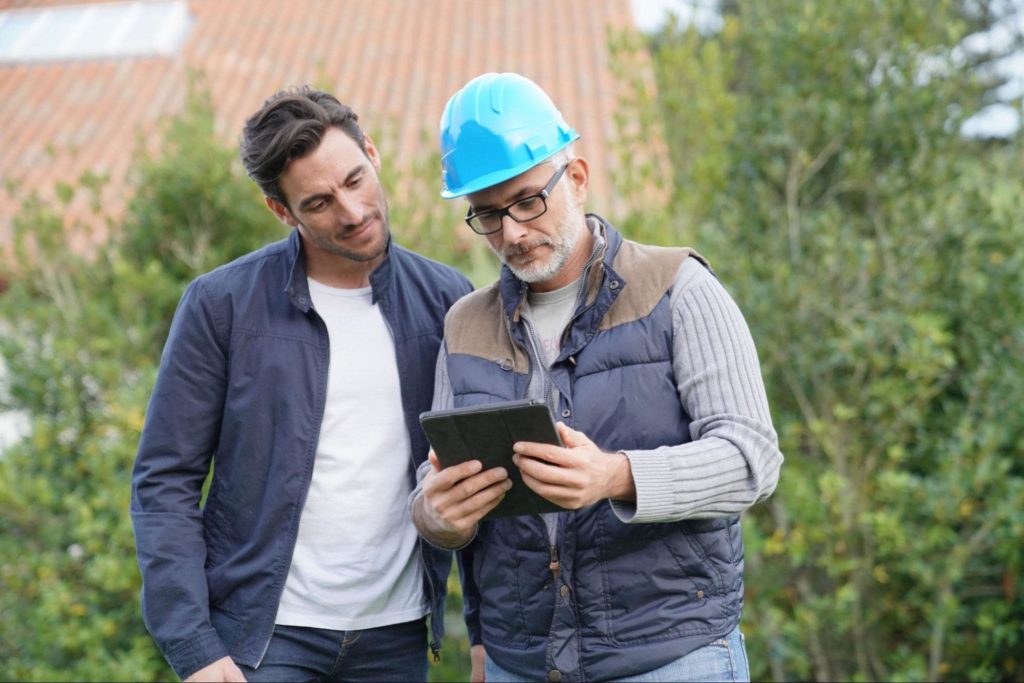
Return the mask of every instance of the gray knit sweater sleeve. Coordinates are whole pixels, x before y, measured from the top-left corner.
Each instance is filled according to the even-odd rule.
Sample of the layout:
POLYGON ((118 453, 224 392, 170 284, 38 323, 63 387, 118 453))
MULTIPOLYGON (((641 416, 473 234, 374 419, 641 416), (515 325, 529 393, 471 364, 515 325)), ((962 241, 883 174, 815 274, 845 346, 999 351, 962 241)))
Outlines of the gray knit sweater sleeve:
POLYGON ((627 451, 636 488, 636 502, 611 501, 613 509, 622 522, 665 522, 688 518, 705 518, 734 515, 769 496, 776 487, 783 458, 772 423, 754 342, 742 314, 723 286, 696 259, 688 258, 681 266, 669 297, 673 312, 673 364, 680 400, 691 420, 692 442, 646 450, 627 451))

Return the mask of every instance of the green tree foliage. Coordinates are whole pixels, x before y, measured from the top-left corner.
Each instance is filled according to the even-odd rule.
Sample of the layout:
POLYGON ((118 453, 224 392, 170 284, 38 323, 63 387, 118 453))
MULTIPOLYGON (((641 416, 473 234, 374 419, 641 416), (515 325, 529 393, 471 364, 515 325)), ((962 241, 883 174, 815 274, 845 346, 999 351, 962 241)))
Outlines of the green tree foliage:
MULTIPOLYGON (((709 36, 673 24, 653 39, 662 123, 674 165, 673 219, 644 228, 659 241, 692 243, 705 253, 745 312, 757 342, 786 461, 777 494, 747 518, 748 603, 745 620, 754 678, 834 680, 1020 680, 1024 675, 1024 597, 1021 590, 1024 528, 1024 256, 1017 245, 1024 242, 1024 147, 1020 137, 1002 145, 965 140, 958 132, 962 121, 988 101, 994 82, 982 67, 990 55, 965 60, 957 46, 993 17, 979 15, 978 5, 947 1, 925 3, 779 0, 771 3, 727 3, 722 28, 709 36)), ((633 96, 626 105, 656 106, 655 101, 633 96)), ((620 38, 619 50, 629 54, 635 46, 620 38)))

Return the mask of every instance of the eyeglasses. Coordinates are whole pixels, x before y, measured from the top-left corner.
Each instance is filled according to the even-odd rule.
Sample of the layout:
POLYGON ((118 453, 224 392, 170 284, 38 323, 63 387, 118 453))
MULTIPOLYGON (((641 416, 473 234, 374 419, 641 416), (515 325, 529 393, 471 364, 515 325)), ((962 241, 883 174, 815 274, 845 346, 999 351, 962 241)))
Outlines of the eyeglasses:
POLYGON ((506 215, 518 223, 524 223, 538 218, 547 211, 546 199, 551 193, 570 162, 562 165, 539 193, 522 198, 504 208, 473 213, 471 209, 465 218, 466 222, 477 234, 486 235, 496 233, 502 229, 502 219, 506 215))

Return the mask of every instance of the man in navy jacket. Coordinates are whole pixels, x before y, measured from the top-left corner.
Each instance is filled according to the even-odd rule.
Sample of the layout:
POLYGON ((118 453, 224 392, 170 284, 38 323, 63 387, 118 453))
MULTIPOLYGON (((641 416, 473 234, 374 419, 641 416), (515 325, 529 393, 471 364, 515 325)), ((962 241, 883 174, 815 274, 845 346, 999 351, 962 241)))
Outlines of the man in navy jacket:
POLYGON ((428 613, 431 619, 431 650, 438 651, 450 554, 419 541, 405 503, 429 448, 416 419, 431 404, 434 367, 446 312, 472 286, 455 270, 398 247, 391 238, 387 203, 378 177, 381 161, 373 142, 360 130, 355 114, 331 95, 307 87, 274 95, 244 124, 240 157, 276 217, 294 229, 288 237, 195 279, 182 295, 164 351, 133 471, 131 511, 142 578, 144 621, 176 673, 189 680, 425 680, 428 613), (212 463, 213 473, 204 506, 200 499, 212 463))

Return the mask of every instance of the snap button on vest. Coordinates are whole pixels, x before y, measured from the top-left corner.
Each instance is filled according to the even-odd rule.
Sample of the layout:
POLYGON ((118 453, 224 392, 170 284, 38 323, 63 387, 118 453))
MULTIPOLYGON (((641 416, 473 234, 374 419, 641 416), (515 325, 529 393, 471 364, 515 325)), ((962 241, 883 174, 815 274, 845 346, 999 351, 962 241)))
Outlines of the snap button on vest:
POLYGON ((570 409, 564 409, 561 414, 561 416, 566 418, 570 417, 572 413, 570 409))
POLYGON ((557 670, 551 670, 548 675, 548 680, 553 683, 557 683, 561 681, 562 677, 561 672, 557 670))
POLYGON ((620 284, 618 280, 612 280, 609 286, 613 290, 618 288, 620 284))

